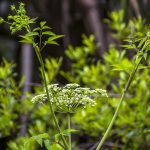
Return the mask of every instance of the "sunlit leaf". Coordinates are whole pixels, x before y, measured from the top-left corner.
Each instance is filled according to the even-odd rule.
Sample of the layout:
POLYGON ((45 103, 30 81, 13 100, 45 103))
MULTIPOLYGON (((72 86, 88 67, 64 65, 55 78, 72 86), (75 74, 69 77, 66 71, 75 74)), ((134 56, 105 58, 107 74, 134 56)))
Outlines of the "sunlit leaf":
POLYGON ((48 38, 48 42, 49 42, 53 41, 62 37, 64 37, 64 35, 55 35, 57 36, 53 36, 48 38))
POLYGON ((46 23, 46 21, 41 21, 43 22, 40 22, 41 29, 46 23))
POLYGON ((44 144, 47 150, 52 150, 52 146, 50 141, 48 140, 44 140, 44 144))
POLYGON ((33 30, 33 31, 37 31, 41 30, 40 27, 38 27, 33 30))
POLYGON ((51 35, 49 36, 53 35, 54 37, 55 34, 53 32, 49 31, 46 31, 42 32, 42 35, 51 35))

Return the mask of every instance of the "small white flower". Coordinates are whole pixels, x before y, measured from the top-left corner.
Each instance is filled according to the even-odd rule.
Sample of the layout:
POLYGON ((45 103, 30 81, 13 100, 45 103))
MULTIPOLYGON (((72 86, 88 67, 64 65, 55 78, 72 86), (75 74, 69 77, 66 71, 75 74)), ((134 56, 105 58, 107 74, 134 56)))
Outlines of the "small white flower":
MULTIPOLYGON (((50 97, 50 102, 56 107, 56 111, 62 112, 65 113, 72 113, 76 112, 77 109, 82 109, 88 107, 86 106, 90 106, 92 107, 96 105, 96 101, 91 98, 92 97, 96 95, 101 96, 108 97, 106 91, 107 90, 100 89, 92 90, 88 88, 83 88, 79 86, 79 85, 75 83, 76 84, 67 84, 66 86, 62 87, 58 87, 58 84, 53 84, 48 86, 49 95, 50 97)), ((36 102, 40 102, 42 103, 47 100, 47 95, 45 90, 44 93, 40 94, 36 96, 31 100, 33 103, 36 102)))

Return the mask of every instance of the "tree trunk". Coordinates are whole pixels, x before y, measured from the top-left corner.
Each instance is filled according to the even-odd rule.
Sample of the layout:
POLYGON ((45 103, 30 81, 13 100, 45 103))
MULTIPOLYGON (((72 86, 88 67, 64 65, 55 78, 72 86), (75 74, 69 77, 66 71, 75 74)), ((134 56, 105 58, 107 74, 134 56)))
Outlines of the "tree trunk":
MULTIPOLYGON (((24 77, 25 75, 25 81, 22 91, 22 99, 24 99, 25 95, 26 92, 30 92, 31 90, 31 86, 30 88, 29 83, 31 83, 32 79, 32 73, 33 61, 32 46, 28 44, 22 44, 21 59, 21 73, 24 77)), ((22 114, 20 120, 21 118, 21 124, 20 135, 23 136, 26 134, 27 128, 27 116, 24 114, 22 114)))
POLYGON ((100 44, 100 49, 99 54, 102 55, 102 52, 103 54, 106 49, 107 51, 107 40, 106 35, 105 33, 103 24, 101 16, 99 16, 99 13, 97 5, 98 5, 96 0, 79 0, 79 2, 82 6, 84 13, 84 19, 85 25, 89 30, 92 34, 93 33, 96 37, 97 42, 100 44))
POLYGON ((69 0, 63 0, 62 3, 62 31, 65 36, 63 39, 64 47, 66 49, 70 42, 70 38, 68 37, 70 37, 69 32, 70 19, 69 10, 69 0))
POLYGON ((131 5, 135 13, 136 17, 140 17, 141 16, 140 9, 138 3, 138 1, 136 0, 130 0, 131 5))

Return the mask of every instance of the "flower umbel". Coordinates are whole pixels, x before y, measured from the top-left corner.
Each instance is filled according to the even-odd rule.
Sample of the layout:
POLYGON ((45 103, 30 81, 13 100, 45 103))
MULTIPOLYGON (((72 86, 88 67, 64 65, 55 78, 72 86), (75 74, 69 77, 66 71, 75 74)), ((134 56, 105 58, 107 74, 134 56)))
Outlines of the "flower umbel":
MULTIPOLYGON (((67 85, 63 87, 59 87, 58 84, 53 84, 48 86, 49 94, 51 103, 56 107, 56 111, 58 111, 64 113, 75 113, 77 109, 83 109, 87 107, 88 106, 95 106, 96 104, 95 100, 92 98, 90 97, 99 96, 107 97, 107 94, 105 90, 99 89, 92 90, 88 88, 85 88, 81 87, 77 84, 67 84, 67 85)), ((43 93, 36 96, 32 99, 32 102, 45 102, 46 99, 47 101, 47 96, 45 90, 43 93)))

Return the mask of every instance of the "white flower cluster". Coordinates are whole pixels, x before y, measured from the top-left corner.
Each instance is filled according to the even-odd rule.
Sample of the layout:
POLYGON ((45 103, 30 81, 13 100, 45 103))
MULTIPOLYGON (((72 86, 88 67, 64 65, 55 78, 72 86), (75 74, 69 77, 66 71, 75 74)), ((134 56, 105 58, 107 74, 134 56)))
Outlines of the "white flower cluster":
MULTIPOLYGON (((91 97, 96 95, 101 96, 107 97, 107 94, 105 90, 99 89, 92 90, 88 88, 83 88, 81 87, 77 84, 67 84, 67 85, 63 87, 59 87, 58 84, 51 84, 53 85, 49 85, 48 88, 49 93, 50 101, 56 108, 57 111, 65 113, 72 113, 76 112, 76 110, 80 108, 80 109, 85 108, 89 105, 90 106, 95 106, 96 103, 91 97)), ((41 94, 36 96, 32 99, 32 102, 43 102, 48 99, 47 98, 46 91, 43 91, 45 92, 41 94)))

